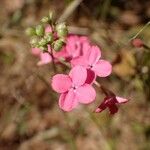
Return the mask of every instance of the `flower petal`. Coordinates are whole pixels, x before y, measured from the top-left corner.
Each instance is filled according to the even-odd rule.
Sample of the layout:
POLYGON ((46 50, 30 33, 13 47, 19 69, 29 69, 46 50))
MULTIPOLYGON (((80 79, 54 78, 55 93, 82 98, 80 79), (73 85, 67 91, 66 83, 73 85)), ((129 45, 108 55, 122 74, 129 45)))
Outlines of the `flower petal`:
POLYGON ((59 93, 63 93, 67 91, 68 91, 68 90, 71 86, 72 83, 70 77, 67 75, 62 74, 58 74, 54 76, 53 75, 52 82, 52 87, 55 91, 59 93))
POLYGON ((117 97, 116 95, 116 98, 117 102, 121 104, 121 103, 125 103, 129 101, 129 100, 121 97, 117 97))
POLYGON ((86 54, 86 57, 88 61, 88 64, 91 65, 95 64, 100 58, 101 56, 101 52, 99 48, 100 47, 94 46, 92 46, 86 54))
POLYGON ((85 57, 81 56, 74 58, 71 60, 71 64, 73 67, 78 65, 86 67, 88 66, 87 59, 85 57))
POLYGON ((83 104, 87 104, 93 102, 94 101, 96 97, 96 93, 94 88, 90 85, 88 84, 86 84, 80 87, 76 90, 76 95, 79 102, 83 104))
POLYGON ((97 75, 101 77, 105 77, 110 75, 112 71, 112 66, 108 61, 104 60, 99 60, 92 69, 97 75))
POLYGON ((80 66, 74 66, 76 67, 72 68, 69 74, 70 78, 71 76, 72 81, 75 86, 79 86, 84 84, 86 80, 87 76, 87 71, 84 67, 80 66))
POLYGON ((67 51, 70 56, 70 57, 74 58, 79 56, 80 54, 80 53, 82 46, 81 44, 80 37, 75 35, 71 35, 69 36, 68 36, 66 44, 66 49, 67 51))
POLYGON ((102 102, 95 111, 97 113, 99 113, 106 109, 108 106, 105 102, 105 100, 103 101, 102 102))
POLYGON ((82 50, 80 55, 82 56, 86 56, 86 55, 90 50, 91 46, 90 43, 86 42, 82 44, 82 50))
POLYGON ((64 93, 60 95, 59 102, 59 107, 65 111, 70 111, 76 107, 77 107, 78 103, 77 98, 76 100, 75 92, 74 94, 73 90, 71 90, 67 93, 64 93))
POLYGON ((87 69, 87 78, 85 83, 90 84, 91 84, 96 80, 96 76, 95 72, 90 69, 87 69))
POLYGON ((52 32, 52 28, 49 24, 47 27, 46 25, 45 32, 46 33, 52 32))
POLYGON ((115 105, 111 105, 107 108, 109 108, 110 114, 114 114, 118 112, 118 107, 115 105))
POLYGON ((40 53, 40 60, 37 65, 39 66, 50 63, 52 59, 51 56, 47 53, 40 53))

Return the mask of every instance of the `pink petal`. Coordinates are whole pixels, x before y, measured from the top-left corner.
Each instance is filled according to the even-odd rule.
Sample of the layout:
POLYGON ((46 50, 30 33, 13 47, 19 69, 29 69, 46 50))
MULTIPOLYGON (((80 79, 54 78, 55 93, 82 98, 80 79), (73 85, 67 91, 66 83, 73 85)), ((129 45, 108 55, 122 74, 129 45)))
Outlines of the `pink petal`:
POLYGON ((129 100, 121 97, 117 97, 116 95, 116 98, 117 102, 121 104, 121 103, 125 103, 129 101, 129 100))
POLYGON ((97 109, 93 112, 98 113, 99 113, 103 111, 104 109, 99 108, 95 108, 97 109))
POLYGON ((31 52, 32 52, 33 55, 38 56, 40 55, 41 51, 39 48, 32 48, 31 52))
POLYGON ((72 83, 70 77, 67 75, 62 74, 58 74, 54 76, 53 75, 52 82, 52 87, 55 91, 59 93, 63 93, 67 91, 68 91, 71 86, 72 83))
POLYGON ((47 27, 46 25, 45 32, 45 33, 52 32, 52 29, 50 25, 48 25, 47 27))
POLYGON ((88 42, 82 44, 82 49, 81 54, 82 56, 86 56, 86 55, 90 50, 91 46, 90 43, 86 43, 88 42))
POLYGON ((79 56, 80 54, 81 49, 82 47, 81 42, 79 37, 75 35, 71 35, 69 36, 68 36, 66 44, 66 49, 68 53, 70 56, 70 57, 74 58, 79 56))
POLYGON ((97 75, 101 77, 105 77, 110 75, 112 71, 112 67, 110 63, 107 61, 103 60, 99 60, 92 69, 97 75))
POLYGON ((87 67, 87 61, 85 57, 82 56, 78 56, 80 57, 74 58, 71 60, 71 65, 74 66, 80 65, 81 66, 87 67))
POLYGON ((88 61, 88 64, 91 65, 95 64, 100 58, 101 57, 101 53, 100 49, 96 46, 92 46, 88 52, 87 51, 86 57, 88 61))
POLYGON ((114 114, 118 112, 118 109, 116 105, 111 105, 107 108, 109 108, 110 114, 114 114))
POLYGON ((40 56, 40 60, 37 65, 39 66, 50 63, 52 59, 50 55, 47 53, 41 53, 40 56))
POLYGON ((59 107, 65 111, 70 111, 75 108, 77 107, 78 103, 78 102, 74 93, 73 90, 71 90, 67 93, 65 93, 61 94, 60 98, 59 99, 59 107))
POLYGON ((90 84, 91 84, 96 80, 96 76, 95 72, 90 69, 87 69, 87 78, 85 83, 90 84))
POLYGON ((80 55, 81 47, 82 46, 80 42, 81 41, 68 41, 70 42, 66 43, 66 50, 71 57, 74 58, 79 56, 80 55))
POLYGON ((84 84, 83 86, 79 87, 76 91, 76 95, 79 102, 83 104, 87 104, 93 102, 94 101, 96 97, 96 93, 94 88, 90 85, 88 84, 84 84))
POLYGON ((87 76, 87 71, 84 67, 80 66, 76 66, 72 68, 69 74, 70 78, 71 76, 72 81, 75 86, 79 86, 84 84, 86 80, 87 76))

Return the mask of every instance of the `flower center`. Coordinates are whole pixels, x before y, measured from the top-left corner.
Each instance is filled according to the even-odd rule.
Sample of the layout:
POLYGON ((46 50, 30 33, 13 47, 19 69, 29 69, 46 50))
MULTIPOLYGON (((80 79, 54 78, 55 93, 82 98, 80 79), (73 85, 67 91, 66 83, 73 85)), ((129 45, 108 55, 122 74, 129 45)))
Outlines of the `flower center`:
POLYGON ((73 85, 72 85, 71 89, 73 89, 75 91, 77 88, 77 86, 73 85))
POLYGON ((93 67, 93 65, 89 65, 88 68, 92 69, 93 67))

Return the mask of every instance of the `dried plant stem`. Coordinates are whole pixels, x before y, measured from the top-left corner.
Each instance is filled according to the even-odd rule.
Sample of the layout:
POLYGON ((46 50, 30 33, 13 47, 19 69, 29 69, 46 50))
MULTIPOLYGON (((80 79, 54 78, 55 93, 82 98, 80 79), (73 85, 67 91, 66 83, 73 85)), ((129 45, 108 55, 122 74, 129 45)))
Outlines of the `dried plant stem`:
POLYGON ((148 22, 139 30, 137 34, 130 39, 129 42, 136 38, 137 38, 138 35, 146 28, 150 25, 150 21, 148 22))
POLYGON ((57 21, 58 23, 66 21, 66 20, 74 11, 80 4, 83 0, 74 0, 64 11, 63 13, 57 21))

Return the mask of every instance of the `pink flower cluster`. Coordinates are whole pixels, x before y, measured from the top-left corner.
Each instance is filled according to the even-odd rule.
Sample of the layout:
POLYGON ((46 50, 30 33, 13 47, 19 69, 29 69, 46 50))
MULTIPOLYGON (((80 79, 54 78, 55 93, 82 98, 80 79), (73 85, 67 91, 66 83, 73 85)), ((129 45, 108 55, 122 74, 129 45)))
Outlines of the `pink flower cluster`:
MULTIPOLYGON (((91 103, 95 100, 96 96, 96 92, 94 88, 93 87, 94 82, 96 81, 96 77, 106 77, 110 75, 112 71, 112 67, 110 63, 107 61, 103 59, 101 59, 101 52, 100 48, 96 46, 91 44, 88 38, 84 36, 69 35, 67 39, 66 45, 64 46, 60 52, 53 52, 54 61, 57 62, 62 57, 71 64, 71 69, 68 75, 64 74, 56 74, 52 79, 52 87, 56 92, 60 94, 59 102, 59 106, 62 110, 66 111, 70 111, 77 107, 80 103, 83 104, 87 104, 91 103)), ((128 100, 120 97, 112 96, 107 96, 104 100, 100 105, 95 111, 96 112, 100 112, 106 109, 107 108, 109 108, 111 114, 113 114, 117 112, 118 111, 117 104, 124 103, 128 101, 128 100)), ((38 65, 48 64, 52 61, 52 57, 47 53, 43 53, 38 49, 33 47, 32 52, 36 56, 40 57, 40 62, 39 60, 38 65)), ((48 51, 51 52, 51 48, 48 44, 48 51)))
POLYGON ((55 75, 52 79, 52 88, 57 92, 61 94, 59 100, 59 107, 65 111, 70 111, 78 106, 79 103, 84 104, 88 104, 94 101, 96 97, 96 92, 92 85, 96 79, 97 76, 101 77, 105 77, 111 74, 112 68, 111 64, 107 61, 102 59, 100 59, 101 55, 101 53, 100 49, 96 46, 91 45, 87 37, 81 36, 82 37, 72 35, 68 37, 67 42, 65 47, 62 51, 67 53, 67 59, 70 63, 72 67, 70 73, 69 71, 69 75, 59 74, 55 75))

